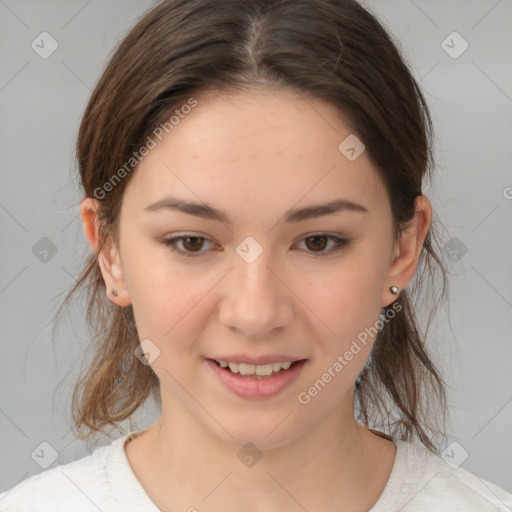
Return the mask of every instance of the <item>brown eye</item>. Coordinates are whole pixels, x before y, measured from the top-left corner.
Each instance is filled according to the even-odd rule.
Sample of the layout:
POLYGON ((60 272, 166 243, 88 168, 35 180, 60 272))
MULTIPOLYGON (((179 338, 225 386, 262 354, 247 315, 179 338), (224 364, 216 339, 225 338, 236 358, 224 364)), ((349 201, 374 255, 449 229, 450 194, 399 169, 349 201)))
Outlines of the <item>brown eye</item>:
POLYGON ((173 252, 177 252, 181 256, 188 257, 192 257, 199 256, 206 251, 201 249, 203 248, 205 241, 212 242, 210 240, 204 237, 192 236, 181 236, 163 240, 164 245, 170 248, 173 252), (177 246, 180 244, 183 248, 177 246))
POLYGON ((349 240, 340 238, 339 237, 322 233, 318 233, 304 238, 302 241, 306 246, 307 251, 315 257, 324 257, 339 251, 350 243, 349 240), (332 242, 332 248, 325 250, 329 243, 332 242))
POLYGON ((201 248, 203 244, 204 239, 203 239, 199 237, 187 237, 183 238, 183 247, 187 250, 194 252, 201 248))
POLYGON ((307 247, 309 248, 315 252, 320 250, 320 252, 324 250, 326 245, 327 245, 327 241, 328 237, 324 236, 312 236, 305 239, 307 247), (309 246, 307 243, 308 241, 312 241, 312 242, 309 246))

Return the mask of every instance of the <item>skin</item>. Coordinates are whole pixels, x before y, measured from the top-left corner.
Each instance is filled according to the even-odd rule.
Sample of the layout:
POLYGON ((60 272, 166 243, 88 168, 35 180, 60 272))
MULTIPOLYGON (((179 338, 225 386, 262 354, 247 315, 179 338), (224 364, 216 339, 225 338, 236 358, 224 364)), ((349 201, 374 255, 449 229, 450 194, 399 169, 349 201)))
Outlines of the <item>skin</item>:
MULTIPOLYGON (((416 215, 397 244, 393 239, 390 201, 383 183, 366 152, 350 162, 337 147, 352 131, 334 106, 321 100, 307 100, 290 92, 258 90, 250 94, 197 96, 198 105, 143 159, 126 187, 120 215, 120 241, 99 253, 99 261, 110 300, 121 307, 132 303, 140 340, 149 338, 161 352, 151 365, 161 381, 162 417, 124 448, 131 466, 152 500, 162 510, 196 510, 300 511, 364 511, 374 505, 385 487, 395 460, 395 443, 375 435, 354 420, 353 385, 370 353, 374 338, 305 406, 296 399, 324 374, 364 329, 375 325, 381 309, 397 299, 388 289, 393 284, 403 289, 413 278, 432 216, 431 205, 425 195, 416 198, 416 215), (253 355, 280 354, 309 359, 298 379, 275 397, 255 399, 241 398, 222 386, 206 363, 204 358, 233 353, 253 355), (230 215, 233 225, 169 210, 144 212, 146 206, 171 194, 182 199, 208 203, 230 215), (286 210, 340 198, 350 199, 364 205, 369 213, 343 212, 287 225, 283 218, 286 210), (199 257, 182 257, 161 242, 163 238, 188 234, 206 237, 204 243, 177 243, 180 250, 202 251, 199 257), (326 233, 349 239, 351 243, 328 256, 315 256, 335 245, 307 242, 307 235, 326 233), (251 265, 237 254, 236 247, 249 235, 264 249, 251 265), (262 456, 253 467, 245 467, 236 454, 248 441, 257 446, 262 456)), ((97 251, 96 201, 87 197, 80 206, 85 233, 93 249, 97 251)))

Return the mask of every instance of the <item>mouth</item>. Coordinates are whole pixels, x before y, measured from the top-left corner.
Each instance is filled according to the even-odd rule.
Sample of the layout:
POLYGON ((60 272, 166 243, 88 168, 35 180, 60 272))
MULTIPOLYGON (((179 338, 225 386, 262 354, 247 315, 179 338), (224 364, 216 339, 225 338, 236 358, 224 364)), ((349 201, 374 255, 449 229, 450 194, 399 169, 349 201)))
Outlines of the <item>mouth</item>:
POLYGON ((209 359, 211 361, 216 364, 219 368, 236 376, 248 379, 270 379, 289 371, 297 365, 306 361, 306 359, 304 359, 293 361, 281 361, 259 365, 233 362, 221 360, 209 359))
MULTIPOLYGON (((291 361, 285 356, 273 356, 273 362, 266 358, 265 364, 253 364, 207 358, 205 361, 212 371, 215 379, 226 389, 244 399, 267 399, 278 395, 291 386, 293 382, 297 380, 310 360, 304 359, 291 361)), ((247 360, 247 357, 232 355, 229 359, 247 360)))

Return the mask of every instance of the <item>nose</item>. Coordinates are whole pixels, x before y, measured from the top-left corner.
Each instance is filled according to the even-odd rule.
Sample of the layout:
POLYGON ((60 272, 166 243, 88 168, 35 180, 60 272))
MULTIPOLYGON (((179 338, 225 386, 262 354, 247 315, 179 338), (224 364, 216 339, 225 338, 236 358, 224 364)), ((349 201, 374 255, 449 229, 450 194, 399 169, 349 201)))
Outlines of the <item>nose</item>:
POLYGON ((268 338, 274 330, 282 329, 289 325, 293 318, 293 294, 287 286, 285 276, 281 276, 279 268, 266 256, 266 252, 265 251, 253 262, 249 263, 238 257, 234 259, 234 267, 229 273, 225 280, 225 289, 219 310, 219 320, 223 325, 231 330, 239 331, 240 336, 255 339, 268 338))

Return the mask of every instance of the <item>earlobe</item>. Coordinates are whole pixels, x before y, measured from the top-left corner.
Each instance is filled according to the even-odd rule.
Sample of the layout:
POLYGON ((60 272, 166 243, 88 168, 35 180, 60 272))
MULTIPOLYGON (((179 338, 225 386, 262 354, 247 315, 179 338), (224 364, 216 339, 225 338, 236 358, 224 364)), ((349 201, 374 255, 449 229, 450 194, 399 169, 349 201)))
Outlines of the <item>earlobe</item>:
POLYGON ((402 290, 407 286, 414 276, 422 253, 424 241, 428 233, 431 223, 432 213, 430 201, 424 196, 418 196, 415 201, 415 216, 402 232, 400 242, 397 249, 395 247, 395 256, 389 268, 388 275, 383 293, 383 306, 386 306, 396 300, 396 296, 391 291, 390 287, 395 286, 402 290))
POLYGON ((85 234, 93 250, 98 256, 98 262, 105 284, 108 298, 117 305, 121 306, 125 306, 131 303, 125 282, 121 259, 115 244, 111 240, 98 255, 99 239, 99 224, 97 214, 99 206, 98 201, 92 198, 85 198, 82 202, 80 208, 83 224, 85 234), (115 293, 111 292, 115 289, 115 293))
POLYGON ((111 302, 120 306, 128 306, 131 302, 124 276, 123 265, 120 256, 119 251, 112 241, 107 248, 106 246, 98 256, 98 262, 100 266, 107 292, 107 296, 111 302))
POLYGON ((121 306, 126 306, 131 303, 125 281, 123 268, 118 249, 112 241, 98 256, 98 261, 105 283, 107 296, 114 304, 121 306))

